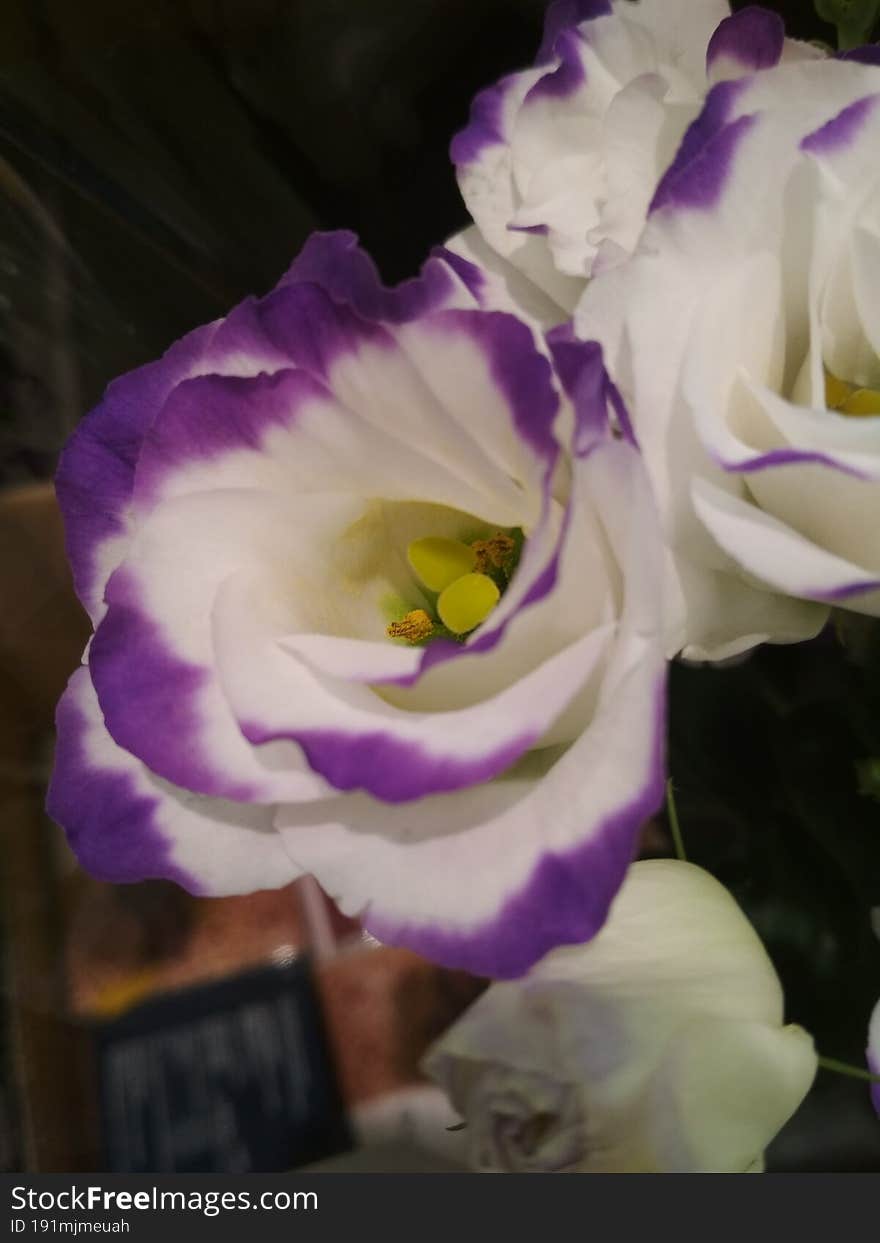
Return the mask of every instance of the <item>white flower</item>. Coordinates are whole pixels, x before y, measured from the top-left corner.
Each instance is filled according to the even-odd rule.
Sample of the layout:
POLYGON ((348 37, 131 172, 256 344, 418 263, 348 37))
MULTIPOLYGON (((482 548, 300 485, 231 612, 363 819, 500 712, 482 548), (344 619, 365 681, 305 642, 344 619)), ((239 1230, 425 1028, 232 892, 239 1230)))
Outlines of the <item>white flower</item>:
POLYGON ((880 66, 829 60, 779 68, 715 88, 657 190, 638 252, 625 266, 592 281, 577 314, 578 332, 604 340, 609 366, 622 385, 658 497, 675 563, 670 577, 668 650, 715 658, 733 654, 763 640, 788 641, 810 636, 824 624, 829 603, 880 616, 880 163, 880 66))
POLYGON ((811 58, 820 54, 808 46, 785 40, 781 18, 753 5, 731 17, 727 0, 559 0, 548 9, 544 39, 535 67, 508 76, 475 97, 469 125, 454 139, 451 150, 464 199, 476 225, 450 244, 507 282, 519 304, 546 322, 562 320, 573 308, 588 276, 626 259, 638 240, 657 181, 671 161, 686 127, 697 116, 710 83, 776 64, 782 58, 811 58))
POLYGON ((610 424, 610 405, 622 410, 597 348, 557 336, 544 343, 514 316, 480 310, 481 273, 446 253, 431 258, 419 278, 387 290, 350 234, 313 237, 279 287, 183 339, 159 361, 116 381, 65 449, 57 481, 77 587, 97 629, 58 711, 58 751, 48 805, 86 867, 113 881, 169 876, 197 892, 219 894, 280 885, 308 871, 376 936, 484 975, 520 974, 552 946, 588 939, 600 926, 636 847, 640 827, 662 800, 665 686, 657 519, 640 455, 610 424))
POLYGON ((428 1052, 425 1069, 444 1086, 465 1122, 471 1163, 476 1169, 500 1171, 555 1170, 586 1172, 749 1172, 762 1168, 763 1149, 802 1102, 818 1066, 811 1037, 798 1026, 784 1026, 781 985, 758 937, 728 892, 709 873, 672 859, 634 863, 600 934, 589 945, 553 951, 521 981, 494 984, 428 1052))

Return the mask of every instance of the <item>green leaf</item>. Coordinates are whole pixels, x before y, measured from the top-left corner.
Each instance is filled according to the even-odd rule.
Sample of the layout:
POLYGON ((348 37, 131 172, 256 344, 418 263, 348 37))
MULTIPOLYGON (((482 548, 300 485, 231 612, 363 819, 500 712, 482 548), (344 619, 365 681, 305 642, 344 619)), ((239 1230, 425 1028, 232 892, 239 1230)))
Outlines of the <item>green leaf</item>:
POLYGON ((815 0, 816 12, 821 19, 836 26, 838 35, 838 46, 840 50, 847 50, 861 45, 869 41, 880 12, 880 0, 815 0))

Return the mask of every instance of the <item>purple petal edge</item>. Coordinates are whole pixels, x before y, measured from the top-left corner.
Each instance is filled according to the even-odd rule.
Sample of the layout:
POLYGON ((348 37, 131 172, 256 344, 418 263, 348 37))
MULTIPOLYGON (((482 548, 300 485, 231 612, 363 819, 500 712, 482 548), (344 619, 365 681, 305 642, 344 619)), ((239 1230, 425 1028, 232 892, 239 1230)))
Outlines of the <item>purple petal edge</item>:
POLYGON ((351 307, 365 319, 396 323, 407 322, 443 305, 455 291, 447 255, 433 251, 423 265, 419 275, 403 281, 396 286, 385 286, 370 255, 361 248, 357 235, 347 230, 312 233, 277 288, 300 283, 316 284, 335 300, 351 307))
POLYGON ((738 146, 754 120, 753 116, 745 115, 730 121, 737 98, 748 86, 749 78, 720 82, 708 92, 702 111, 686 132, 673 162, 660 180, 649 208, 649 215, 663 208, 687 208, 708 209, 714 206, 720 198, 738 146))
POLYGON ((628 411, 618 390, 609 377, 604 365, 601 345, 596 341, 584 342, 576 338, 571 324, 563 324, 545 334, 556 371, 566 393, 573 405, 576 419, 574 449, 575 455, 586 456, 597 443, 609 434, 610 428, 608 413, 609 405, 614 411, 622 434, 630 444, 637 445, 628 411))
POLYGON ((536 59, 538 65, 548 62, 554 57, 557 38, 569 28, 578 26, 583 22, 611 14, 613 10, 610 0, 556 0, 548 7, 545 17, 543 37, 536 59))
POLYGON ((871 477, 856 468, 843 464, 830 455, 819 451, 811 451, 788 448, 781 448, 762 453, 738 462, 729 460, 718 454, 712 454, 716 462, 727 472, 746 474, 789 465, 806 464, 819 464, 861 480, 866 480, 871 477))
POLYGON ((856 583, 848 583, 832 589, 806 589, 802 594, 807 598, 829 603, 833 603, 850 599, 880 589, 880 578, 856 583))
POLYGON ((542 76, 530 89, 524 100, 525 105, 537 99, 563 99, 573 94, 587 80, 580 51, 581 39, 576 30, 564 30, 557 38, 554 45, 554 57, 559 63, 542 76))
POLYGON ((802 139, 800 146, 802 151, 815 155, 827 155, 846 147, 857 139, 862 128, 880 99, 880 94, 872 94, 857 100, 845 107, 826 123, 802 139))
POLYGON ((433 794, 452 792, 492 780, 514 764, 538 739, 534 733, 525 733, 494 751, 475 760, 456 760, 432 755, 418 743, 401 740, 381 731, 363 734, 347 734, 341 730, 272 730, 252 721, 239 724, 245 737, 255 745, 290 739, 301 747, 311 768, 322 776, 335 788, 342 791, 362 790, 389 804, 408 802, 433 794))
POLYGON ((217 327, 216 322, 197 329, 174 344, 161 358, 128 373, 110 383, 101 402, 80 422, 61 453, 54 483, 65 528, 66 547, 78 596, 88 608, 102 585, 97 582, 96 552, 105 541, 124 535, 127 507, 131 498, 136 464, 144 435, 170 392, 204 354, 217 327))
POLYGON ((136 586, 126 570, 117 570, 108 584, 108 612, 95 633, 89 653, 92 678, 108 730, 115 742, 159 775, 174 784, 200 794, 242 802, 259 801, 251 786, 228 779, 202 754, 199 741, 200 725, 195 698, 210 676, 206 670, 184 662, 167 650, 157 626, 139 607, 136 586))
POLYGON ((785 30, 784 22, 778 14, 760 6, 751 5, 722 20, 713 34, 708 44, 706 62, 709 69, 720 57, 734 60, 746 71, 760 70, 773 67, 779 62, 784 48, 785 30))
MULTIPOLYGON (((83 868, 97 879, 114 883, 131 883, 150 878, 171 880, 193 894, 200 892, 198 883, 170 860, 170 845, 154 821, 158 800, 137 792, 132 775, 100 769, 87 755, 84 741, 89 724, 74 696, 75 684, 73 678, 56 711, 57 738, 54 767, 48 790, 46 805, 48 815, 65 830, 70 846, 83 868)), ((88 672, 82 668, 73 677, 88 677, 88 672)))
POLYGON ((294 427, 303 406, 311 402, 331 402, 331 394, 317 378, 302 370, 287 369, 246 378, 229 376, 205 375, 182 382, 169 397, 163 410, 145 437, 136 474, 135 495, 138 500, 152 505, 159 499, 164 479, 195 462, 206 462, 238 450, 257 450, 268 429, 294 427))
POLYGON ((503 121, 503 110, 506 93, 515 82, 518 75, 508 75, 495 84, 480 91, 473 99, 467 125, 452 138, 449 150, 450 159, 457 168, 475 163, 486 149, 506 142, 503 121))
POLYGON ((485 274, 477 265, 452 251, 444 246, 438 246, 432 249, 431 254, 446 263, 470 293, 478 304, 482 305, 486 282, 485 274))
POLYGON ((586 942, 599 932, 637 849, 640 828, 662 803, 665 789, 665 677, 656 689, 653 751, 647 780, 630 801, 606 819, 586 841, 568 851, 546 853, 537 861, 525 886, 507 900, 498 915, 469 932, 453 931, 430 925, 396 921, 368 911, 363 926, 382 943, 404 946, 446 967, 466 970, 480 976, 502 979, 519 977, 548 952, 559 946, 586 942))

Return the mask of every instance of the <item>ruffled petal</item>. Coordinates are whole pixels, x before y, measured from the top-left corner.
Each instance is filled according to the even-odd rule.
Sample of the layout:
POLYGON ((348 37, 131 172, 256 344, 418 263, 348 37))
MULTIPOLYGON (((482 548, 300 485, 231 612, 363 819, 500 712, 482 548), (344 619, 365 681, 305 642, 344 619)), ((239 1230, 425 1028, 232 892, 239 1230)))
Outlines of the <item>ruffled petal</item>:
POLYGON ((880 577, 819 547, 796 530, 755 506, 701 479, 695 479, 692 486, 692 497, 697 514, 721 547, 742 569, 779 591, 829 603, 845 602, 850 609, 875 615, 880 614, 880 577))
POLYGON ((300 808, 281 808, 278 823, 293 857, 316 876, 347 913, 359 913, 379 940, 404 944, 440 962, 499 977, 518 975, 554 945, 586 940, 598 930, 633 853, 640 826, 662 800, 665 666, 658 610, 659 557, 649 533, 656 530, 651 500, 636 450, 614 441, 591 449, 576 468, 603 521, 606 536, 620 563, 624 608, 588 725, 561 757, 538 754, 502 780, 455 794, 423 799, 409 807, 380 807, 359 797, 300 808))
POLYGON ((776 13, 756 5, 750 5, 720 22, 709 41, 706 56, 706 66, 710 81, 715 82, 775 66, 782 57, 785 40, 785 26, 782 18, 776 13))
POLYGON ((66 829, 71 846, 83 866, 96 878, 116 883, 155 878, 171 879, 193 893, 215 895, 242 893, 284 885, 300 875, 271 824, 271 809, 200 797, 154 777, 138 760, 116 744, 107 732, 87 668, 78 669, 58 707, 55 765, 47 800, 48 813, 66 829))
POLYGON ((289 546, 284 523, 295 520, 287 504, 261 493, 218 491, 166 502, 136 534, 128 562, 114 573, 107 587, 108 610, 90 646, 90 668, 109 732, 118 743, 162 777, 199 794, 242 801, 274 802, 279 799, 319 797, 327 787, 308 769, 296 747, 286 743, 257 755, 242 735, 227 704, 214 671, 211 644, 211 609, 221 581, 255 558, 283 558, 289 546))

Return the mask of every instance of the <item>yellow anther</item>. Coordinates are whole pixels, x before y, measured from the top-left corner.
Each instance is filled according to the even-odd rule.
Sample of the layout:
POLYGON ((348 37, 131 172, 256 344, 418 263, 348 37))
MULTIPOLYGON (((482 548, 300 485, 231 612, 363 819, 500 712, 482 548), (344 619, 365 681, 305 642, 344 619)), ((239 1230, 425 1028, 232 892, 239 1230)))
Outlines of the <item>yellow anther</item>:
POLYGON ((414 573, 421 583, 431 591, 441 592, 457 579, 473 570, 476 562, 476 555, 473 550, 461 541, 439 537, 428 537, 412 541, 407 550, 407 559, 414 573))
POLYGON ((434 632, 434 623, 426 611, 422 609, 417 609, 409 612, 401 619, 388 625, 386 632, 390 638, 404 640, 411 644, 415 644, 429 637, 434 632))
POLYGON ((437 611, 442 622, 453 634, 464 634, 474 629, 492 612, 500 597, 499 588, 492 579, 482 573, 467 573, 446 587, 437 600, 437 611))
POLYGON ((516 545, 512 537, 500 531, 494 534, 490 539, 474 541, 471 546, 476 558, 475 569, 481 573, 487 572, 490 568, 507 569, 511 562, 515 553, 516 545))
POLYGON ((867 417, 880 415, 880 390, 867 388, 858 388, 839 379, 826 370, 825 375, 825 398, 827 407, 841 414, 856 417, 867 417))

